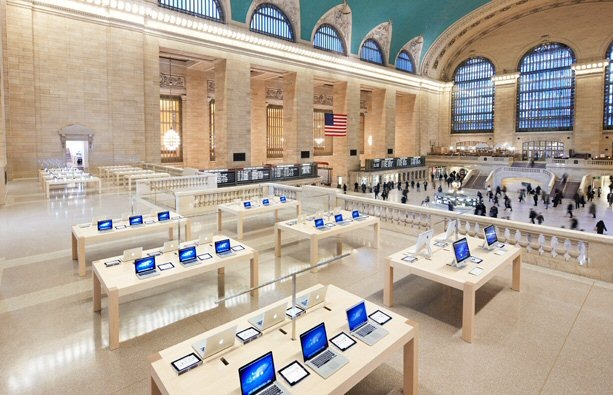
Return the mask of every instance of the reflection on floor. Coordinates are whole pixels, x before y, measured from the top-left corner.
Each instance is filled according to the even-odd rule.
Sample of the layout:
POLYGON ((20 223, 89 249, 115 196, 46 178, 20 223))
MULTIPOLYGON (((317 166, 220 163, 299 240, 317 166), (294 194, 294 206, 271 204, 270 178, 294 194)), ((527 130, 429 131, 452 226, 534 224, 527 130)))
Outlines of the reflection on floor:
MULTIPOLYGON (((132 209, 128 193, 108 189, 102 196, 77 194, 44 200, 36 182, 30 180, 9 183, 10 203, 0 209, 0 393, 70 393, 123 394, 143 394, 148 392, 148 356, 163 349, 289 294, 290 282, 268 287, 253 301, 247 295, 216 305, 216 275, 211 273, 134 298, 121 304, 120 349, 108 351, 108 324, 105 298, 101 315, 92 311, 91 261, 118 254, 126 248, 142 245, 146 248, 162 245, 165 234, 98 245, 88 250, 88 276, 80 279, 70 253, 70 226, 103 214, 117 216, 132 209)), ((461 340, 461 292, 412 276, 397 279, 394 311, 419 323, 420 394, 550 394, 609 393, 613 385, 613 286, 532 266, 524 265, 521 293, 510 290, 510 268, 478 291, 475 341, 471 345, 461 340)), ((332 283, 377 303, 382 303, 384 257, 414 242, 414 237, 383 230, 379 250, 370 247, 371 235, 365 230, 345 238, 344 249, 350 256, 316 273, 299 276, 298 287, 303 289, 317 283, 332 283)), ((298 242, 285 244, 282 259, 274 258, 271 218, 263 216, 247 220, 245 227, 245 242, 260 251, 260 281, 264 282, 278 276, 307 266, 308 243, 298 242)), ((402 360, 400 351, 352 390, 351 394, 377 394, 400 393, 402 360)), ((232 294, 245 288, 249 282, 249 272, 247 264, 226 269, 226 293, 232 294)), ((194 235, 215 230, 215 216, 205 215, 194 219, 194 235)), ((335 244, 331 241, 320 243, 321 256, 331 256, 335 253, 335 244)), ((235 236, 235 222, 229 220, 222 231, 229 236, 235 236)), ((290 218, 290 210, 280 218, 290 218)))

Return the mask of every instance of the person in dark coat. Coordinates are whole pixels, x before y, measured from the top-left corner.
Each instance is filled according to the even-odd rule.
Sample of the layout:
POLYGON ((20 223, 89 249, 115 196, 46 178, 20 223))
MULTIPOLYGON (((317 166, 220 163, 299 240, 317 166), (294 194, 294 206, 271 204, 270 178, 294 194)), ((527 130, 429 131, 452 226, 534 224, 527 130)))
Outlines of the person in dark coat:
POLYGON ((497 218, 498 213, 498 209, 494 204, 490 209, 489 213, 490 217, 495 218, 497 218))
POLYGON ((570 218, 573 218, 573 204, 571 203, 569 203, 567 207, 567 214, 571 215, 570 216, 570 218))
POLYGON ((604 231, 608 231, 603 220, 600 220, 596 223, 595 228, 598 234, 603 234, 604 231))

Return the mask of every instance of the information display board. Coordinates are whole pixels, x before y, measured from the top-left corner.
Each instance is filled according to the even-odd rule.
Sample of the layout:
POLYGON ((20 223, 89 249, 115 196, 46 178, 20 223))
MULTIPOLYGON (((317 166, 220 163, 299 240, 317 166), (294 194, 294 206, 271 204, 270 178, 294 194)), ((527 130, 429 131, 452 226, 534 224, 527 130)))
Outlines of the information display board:
POLYGON ((411 157, 389 158, 366 159, 365 164, 365 171, 384 170, 399 169, 417 167, 421 167, 425 166, 425 157, 421 156, 419 157, 411 157))
POLYGON ((255 167, 251 168, 237 169, 236 172, 236 182, 240 183, 263 182, 270 181, 271 175, 271 169, 264 167, 255 167))
POLYGON ((317 177, 317 163, 306 163, 302 164, 282 165, 229 169, 201 170, 216 174, 218 187, 233 186, 251 183, 288 180, 304 178, 317 177))
POLYGON ((232 186, 236 184, 236 173, 234 170, 224 169, 219 170, 212 170, 207 172, 215 173, 217 177, 217 186, 232 186))

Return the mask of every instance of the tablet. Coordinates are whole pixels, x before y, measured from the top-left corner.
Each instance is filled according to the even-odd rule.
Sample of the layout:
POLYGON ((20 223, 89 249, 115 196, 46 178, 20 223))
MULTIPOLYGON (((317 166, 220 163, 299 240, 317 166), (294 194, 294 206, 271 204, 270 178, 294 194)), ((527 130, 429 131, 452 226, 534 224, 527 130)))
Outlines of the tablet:
POLYGON ((305 312, 305 310, 298 306, 294 306, 287 309, 286 310, 286 315, 292 319, 297 317, 301 315, 305 312))
POLYGON ((114 265, 118 265, 122 262, 119 260, 111 260, 113 261, 104 262, 105 266, 107 267, 116 266, 114 265))
POLYGON ((484 270, 483 268, 479 267, 475 267, 468 273, 477 276, 481 274, 484 270))
POLYGON ((171 363, 178 375, 180 375, 202 364, 202 360, 194 353, 189 354, 184 356, 176 360, 171 363))
POLYGON ((298 361, 295 361, 277 371, 287 382, 291 386, 293 386, 304 379, 310 374, 298 361))
POLYGON ((471 258, 470 256, 470 260, 474 263, 480 264, 483 260, 479 258, 472 256, 471 258))
POLYGON ((156 256, 161 255, 162 252, 160 251, 155 251, 147 253, 147 256, 156 256))
POLYGON ((170 269, 175 267, 174 266, 173 263, 169 262, 165 263, 158 265, 158 269, 160 269, 162 271, 170 269))
POLYGON ((494 253, 494 254, 499 255, 504 255, 506 252, 506 250, 498 249, 499 250, 495 250, 494 253))
POLYGON ((368 316, 370 318, 378 324, 383 325, 392 319, 391 317, 380 310, 377 310, 368 316))
POLYGON ((434 246, 441 247, 445 247, 449 244, 446 242, 442 241, 438 241, 432 244, 436 245, 434 246))
POLYGON ((408 255, 404 257, 403 256, 402 260, 411 263, 417 261, 418 259, 417 257, 410 255, 408 255))
POLYGON ((128 226, 121 224, 123 225, 117 225, 116 224, 115 229, 123 229, 127 227, 128 226))
POLYGON ((245 249, 244 246, 240 245, 237 245, 230 248, 234 251, 240 251, 245 249))
POLYGON ((257 330, 257 329, 253 327, 250 327, 246 329, 238 332, 236 335, 239 339, 240 340, 245 344, 261 336, 261 332, 257 330))
POLYGON ((148 220, 144 221, 144 224, 152 224, 156 221, 152 220, 148 220))
POLYGON ((212 259, 212 255, 209 253, 203 253, 205 254, 198 255, 198 259, 203 260, 205 260, 212 259))
POLYGON ((356 341, 346 334, 346 333, 342 332, 340 334, 330 339, 330 342, 333 344, 342 351, 344 351, 356 344, 356 341))

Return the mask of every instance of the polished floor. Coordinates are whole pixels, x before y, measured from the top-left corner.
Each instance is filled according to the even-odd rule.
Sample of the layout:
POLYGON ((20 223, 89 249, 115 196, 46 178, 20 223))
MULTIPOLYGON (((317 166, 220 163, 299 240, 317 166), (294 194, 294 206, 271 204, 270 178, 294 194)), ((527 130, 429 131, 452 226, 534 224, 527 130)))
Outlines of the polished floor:
MULTIPOLYGON (((0 394, 144 394, 148 392, 149 355, 289 294, 290 283, 283 283, 263 289, 257 301, 245 296, 216 305, 217 278, 211 273, 121 303, 120 349, 109 352, 106 300, 101 314, 92 312, 91 264, 86 278, 79 277, 70 250, 70 228, 72 224, 89 221, 95 215, 117 216, 132 209, 133 202, 126 192, 106 186, 104 195, 84 195, 80 192, 55 193, 52 199, 45 200, 35 179, 9 183, 9 204, 0 208, 0 394)), ((461 339, 461 292, 414 276, 399 278, 396 283, 394 311, 419 323, 419 385, 421 394, 609 394, 613 386, 613 285, 524 264, 521 293, 511 291, 511 268, 495 278, 478 291, 475 340, 471 345, 461 339)), ((351 255, 314 274, 299 276, 298 287, 302 289, 317 283, 332 283, 377 303, 382 303, 384 257, 411 244, 415 237, 383 230, 379 249, 372 249, 371 234, 366 229, 345 238, 344 251, 351 255)), ((264 216, 246 221, 244 242, 260 251, 260 282, 307 266, 308 243, 288 240, 281 259, 273 257, 272 218, 264 216)), ((400 349, 396 355, 352 389, 351 394, 398 394, 401 386, 401 353, 400 349)), ((140 245, 151 248, 162 244, 166 235, 162 234, 98 245, 88 249, 88 261, 120 254, 123 249, 140 245)), ((230 295, 248 286, 248 265, 226 270, 226 292, 230 295)), ((194 235, 214 231, 215 216, 205 215, 194 219, 194 235)), ((336 244, 325 242, 320 245, 322 256, 332 256, 336 244)), ((235 223, 230 219, 224 226, 223 234, 235 236, 235 223)), ((145 210, 140 204, 134 204, 134 211, 145 210)), ((282 218, 289 218, 292 211, 282 214, 282 218)))

